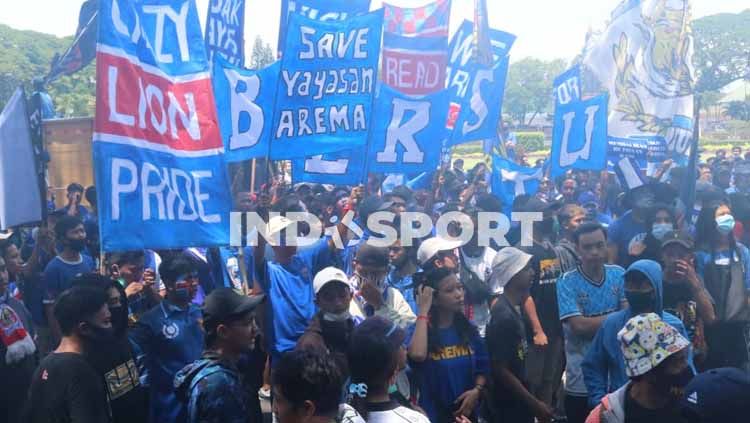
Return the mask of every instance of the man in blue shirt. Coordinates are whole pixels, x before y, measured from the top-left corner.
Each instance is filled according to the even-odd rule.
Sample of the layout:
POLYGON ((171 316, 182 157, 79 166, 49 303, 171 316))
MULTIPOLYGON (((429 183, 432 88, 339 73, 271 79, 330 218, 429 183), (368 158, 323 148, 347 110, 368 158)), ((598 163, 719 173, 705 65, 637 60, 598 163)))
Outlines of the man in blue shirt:
POLYGON ((411 308, 413 313, 417 313, 417 308, 412 276, 418 271, 416 260, 416 247, 412 246, 408 247, 403 246, 398 239, 394 244, 389 247, 389 251, 390 267, 386 282, 390 286, 398 290, 402 295, 411 308))
POLYGON ((566 361, 565 406, 568 422, 573 423, 583 423, 591 410, 588 401, 588 393, 584 380, 581 365, 595 335, 608 315, 621 309, 625 303, 623 270, 620 266, 606 265, 607 255, 607 241, 606 232, 602 226, 596 223, 585 223, 574 232, 573 238, 581 263, 576 269, 563 274, 557 284, 557 294, 560 319, 563 325, 566 361))
POLYGON ((61 335, 59 326, 53 314, 53 306, 57 298, 62 292, 71 287, 71 281, 79 274, 95 271, 94 261, 88 256, 81 254, 86 245, 86 234, 83 223, 79 218, 71 216, 62 216, 55 226, 55 235, 62 248, 58 255, 47 264, 44 271, 43 285, 44 295, 43 303, 49 327, 51 331, 51 348, 56 347, 61 335))
POLYGON ((67 215, 77 217, 85 223, 90 217, 90 212, 86 207, 80 204, 85 190, 81 184, 75 182, 68 185, 67 190, 67 197, 68 201, 67 205, 60 209, 62 211, 67 215))
POLYGON ((298 249, 297 244, 285 245, 287 227, 294 227, 293 221, 277 215, 268 222, 268 235, 278 234, 281 244, 272 246, 275 258, 271 260, 265 257, 266 240, 262 236, 258 236, 258 245, 253 249, 254 257, 253 267, 260 287, 269 300, 265 307, 266 316, 264 332, 272 365, 285 352, 294 349, 297 341, 304 332, 315 313, 313 278, 319 271, 334 264, 335 245, 332 239, 325 237, 318 240, 313 245, 298 249))
POLYGON ((263 295, 248 297, 236 293, 230 288, 221 287, 215 290, 207 296, 203 309, 204 323, 206 331, 206 348, 200 359, 182 369, 174 379, 179 398, 187 405, 187 423, 213 422, 232 423, 243 423, 248 421, 248 404, 249 400, 238 365, 242 354, 252 349, 257 331, 255 320, 255 308, 264 299, 263 295))
POLYGON ((630 252, 630 248, 636 243, 644 240, 648 230, 645 225, 646 216, 649 210, 656 202, 656 197, 652 189, 648 184, 629 191, 625 198, 626 205, 631 208, 616 220, 611 223, 607 229, 609 237, 608 244, 608 257, 609 263, 618 264, 627 263, 630 252))
POLYGON ((200 308, 190 303, 197 292, 198 276, 194 262, 183 254, 165 259, 158 268, 167 292, 165 300, 144 314, 129 335, 135 352, 138 366, 142 376, 142 384, 150 389, 150 423, 163 423, 184 422, 186 415, 186 409, 176 396, 173 382, 177 372, 200 357, 204 346, 204 334, 201 325, 202 317, 200 308))

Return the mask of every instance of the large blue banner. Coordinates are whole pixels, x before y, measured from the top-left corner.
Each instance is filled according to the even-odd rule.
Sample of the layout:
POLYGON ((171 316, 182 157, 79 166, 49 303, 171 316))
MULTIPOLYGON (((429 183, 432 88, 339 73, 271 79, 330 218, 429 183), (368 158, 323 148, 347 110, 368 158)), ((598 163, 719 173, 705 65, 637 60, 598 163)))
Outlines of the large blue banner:
POLYGON ((238 66, 244 66, 244 26, 245 0, 210 0, 206 24, 205 39, 208 62, 212 62, 214 56, 218 54, 232 64, 238 66))
POLYGON ((383 9, 376 12, 339 22, 319 22, 294 13, 290 19, 286 48, 281 63, 280 79, 277 90, 271 149, 271 160, 306 157, 365 146, 372 121, 372 106, 377 77, 383 19, 383 9))
POLYGON ((281 56, 283 49, 286 44, 289 16, 294 13, 300 14, 314 20, 325 21, 336 20, 341 21, 359 15, 367 13, 370 8, 370 0, 281 0, 281 8, 280 25, 278 41, 278 51, 281 56))
POLYGON ((338 185, 357 185, 363 182, 363 177, 365 162, 365 147, 353 150, 348 150, 309 157, 306 158, 294 159, 292 163, 292 179, 293 183, 303 182, 338 185))
POLYGON ((416 173, 434 170, 440 163, 441 145, 440 140, 444 138, 447 131, 444 122, 448 107, 448 90, 443 90, 436 93, 419 97, 405 95, 385 85, 380 85, 376 104, 371 139, 367 156, 369 161, 368 171, 376 173, 416 173))
POLYGON ((494 64, 491 68, 480 64, 475 60, 473 50, 474 46, 473 23, 464 21, 450 43, 449 50, 447 77, 447 86, 450 91, 450 106, 447 126, 454 132, 447 144, 448 146, 476 140, 497 139, 497 124, 501 115, 508 64, 508 54, 516 38, 514 35, 502 31, 491 29, 489 33, 493 55, 494 64))
POLYGON ((101 0, 99 12, 99 42, 97 48, 97 101, 93 140, 93 159, 98 197, 101 243, 105 251, 220 246, 229 244, 229 216, 231 200, 208 65, 196 8, 192 0, 141 1, 137 0, 101 0))
POLYGON ((225 148, 226 162, 235 162, 267 156, 273 118, 274 102, 281 63, 277 62, 262 70, 249 70, 233 66, 223 59, 216 57, 213 68, 213 85, 222 138, 225 148))
POLYGON ((584 101, 573 101, 556 106, 551 151, 551 176, 555 177, 561 175, 570 169, 589 170, 602 170, 606 167, 607 155, 607 112, 608 96, 604 94, 584 101))

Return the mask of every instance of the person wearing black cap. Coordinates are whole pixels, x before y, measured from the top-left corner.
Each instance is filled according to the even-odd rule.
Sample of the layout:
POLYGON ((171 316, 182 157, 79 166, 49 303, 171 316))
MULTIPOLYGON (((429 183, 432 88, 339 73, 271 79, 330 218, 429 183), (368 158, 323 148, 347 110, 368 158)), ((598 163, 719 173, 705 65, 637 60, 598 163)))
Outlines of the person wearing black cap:
POLYGON ((175 377, 174 384, 178 396, 187 406, 187 423, 210 422, 247 422, 249 400, 238 365, 242 354, 253 348, 258 329, 255 322, 255 309, 264 299, 264 295, 249 297, 238 294, 230 288, 218 288, 207 296, 203 309, 206 347, 201 358, 178 372, 175 377))
POLYGON ((696 363, 701 363, 705 358, 707 350, 704 327, 713 324, 716 319, 713 300, 695 270, 694 243, 692 238, 688 233, 680 231, 672 231, 664 235, 661 246, 661 262, 664 268, 663 292, 663 302, 664 310, 678 317, 683 323, 694 349, 696 363))
POLYGON ((736 423, 747 422, 750 412, 750 373, 734 368, 718 368, 695 376, 686 387, 681 403, 682 415, 688 423, 736 423))
POLYGON ((354 261, 355 271, 351 281, 356 290, 354 300, 354 308, 357 312, 358 317, 363 319, 375 315, 381 316, 397 324, 400 328, 405 328, 416 321, 416 317, 410 306, 399 291, 386 283, 389 263, 389 249, 384 247, 376 247, 367 243, 362 243, 354 261))

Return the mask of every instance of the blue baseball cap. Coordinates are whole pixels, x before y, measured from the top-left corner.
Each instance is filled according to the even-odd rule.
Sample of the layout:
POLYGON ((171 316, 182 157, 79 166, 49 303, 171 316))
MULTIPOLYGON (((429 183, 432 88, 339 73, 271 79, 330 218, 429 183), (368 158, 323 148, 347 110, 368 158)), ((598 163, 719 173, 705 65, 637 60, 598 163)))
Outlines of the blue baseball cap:
POLYGON ((736 368, 720 368, 707 371, 696 376, 686 387, 684 397, 681 402, 682 413, 689 423, 699 422, 704 423, 718 422, 723 423, 746 422, 750 416, 750 373, 736 368))

